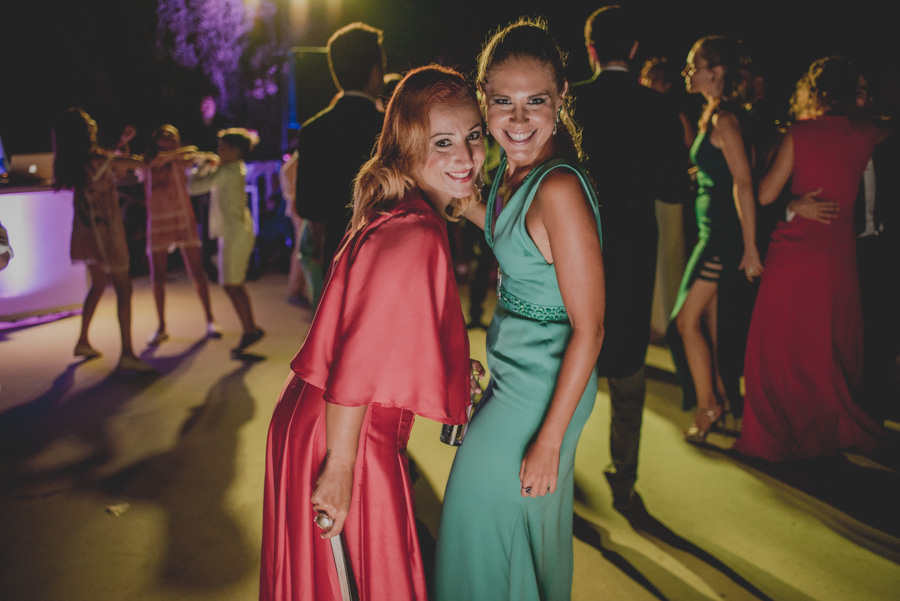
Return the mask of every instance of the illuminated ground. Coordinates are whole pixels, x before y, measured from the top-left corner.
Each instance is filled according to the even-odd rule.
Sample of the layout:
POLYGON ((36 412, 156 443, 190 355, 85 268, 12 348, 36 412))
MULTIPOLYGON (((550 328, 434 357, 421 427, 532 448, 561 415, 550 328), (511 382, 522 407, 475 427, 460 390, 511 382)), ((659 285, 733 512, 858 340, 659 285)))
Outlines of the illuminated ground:
MULTIPOLYGON (((237 342, 238 324, 221 289, 213 288, 214 309, 227 334, 224 340, 204 341, 201 308, 182 272, 173 273, 169 288, 169 341, 144 356, 162 372, 157 378, 126 378, 111 374, 118 348, 112 290, 101 300, 91 339, 107 356, 83 364, 70 357, 79 326, 77 317, 0 334, 0 596, 4 601, 245 600, 256 598, 264 447, 268 420, 293 355, 308 328, 309 312, 285 303, 284 276, 268 275, 248 285, 259 322, 268 334, 245 361, 230 360, 228 349, 237 342)), ((679 437, 691 417, 678 409, 678 394, 667 373, 666 353, 656 350, 649 360, 655 367, 645 419, 639 487, 650 516, 632 526, 611 508, 601 470, 606 461, 607 395, 603 389, 580 446, 577 462, 578 506, 574 600, 772 599, 790 601, 892 600, 900 587, 900 490, 897 472, 862 461, 836 458, 800 465, 757 469, 738 462, 717 448, 729 446, 729 438, 717 437, 709 449, 690 448, 679 437)), ((421 520, 434 532, 453 450, 438 442, 439 425, 419 419, 409 448, 421 474, 416 486, 421 520)), ((135 341, 145 341, 156 325, 149 287, 145 277, 135 282, 135 341)), ((471 335, 473 354, 483 357, 483 332, 471 335)))

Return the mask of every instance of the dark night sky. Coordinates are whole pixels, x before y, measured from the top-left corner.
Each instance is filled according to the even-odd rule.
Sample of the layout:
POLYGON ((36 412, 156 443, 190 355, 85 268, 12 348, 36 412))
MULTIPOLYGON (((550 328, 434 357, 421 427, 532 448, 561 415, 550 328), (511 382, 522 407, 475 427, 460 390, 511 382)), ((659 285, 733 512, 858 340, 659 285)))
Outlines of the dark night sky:
MULTIPOLYGON (((9 153, 49 149, 48 125, 54 114, 68 106, 81 105, 98 118, 102 131, 114 136, 125 123, 135 123, 142 131, 185 114, 184 105, 196 90, 184 89, 166 103, 160 100, 167 73, 155 57, 155 0, 81 0, 77 2, 41 2, 17 2, 0 13, 0 132, 9 153)), ((638 60, 657 53, 681 62, 695 38, 712 33, 737 35, 746 41, 754 59, 766 73, 771 96, 788 97, 793 83, 812 59, 829 54, 845 54, 871 66, 875 80, 886 70, 896 71, 896 60, 900 53, 896 21, 888 12, 890 3, 862 0, 846 4, 837 10, 825 7, 825 3, 802 0, 747 2, 696 0, 622 0, 638 9, 644 23, 638 60)), ((389 70, 400 71, 441 58, 468 71, 474 66, 474 58, 489 31, 521 15, 545 15, 560 45, 570 52, 570 79, 576 81, 589 75, 582 37, 583 19, 601 3, 565 0, 501 2, 486 0, 345 0, 339 20, 329 22, 322 12, 304 34, 291 33, 292 45, 322 46, 335 28, 360 19, 384 30, 389 70)), ((331 93, 330 80, 312 83, 331 93)), ((325 0, 309 0, 315 6, 325 0)))

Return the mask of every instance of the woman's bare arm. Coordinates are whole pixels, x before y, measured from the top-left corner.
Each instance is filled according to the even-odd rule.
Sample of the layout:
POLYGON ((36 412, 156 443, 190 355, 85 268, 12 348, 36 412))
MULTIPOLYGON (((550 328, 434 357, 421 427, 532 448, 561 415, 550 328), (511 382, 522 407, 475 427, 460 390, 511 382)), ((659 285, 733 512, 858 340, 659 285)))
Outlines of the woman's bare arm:
POLYGON ((340 534, 349 510, 352 496, 353 474, 357 457, 359 437, 367 406, 347 407, 327 402, 326 411, 326 459, 311 498, 314 511, 324 512, 334 520, 332 528, 322 533, 322 538, 329 539, 340 534))
POLYGON ((483 230, 485 229, 486 215, 486 207, 485 203, 479 202, 463 214, 466 219, 483 230))
POLYGON ((774 161, 759 185, 759 201, 761 205, 765 206, 770 204, 776 200, 789 179, 793 170, 794 160, 794 153, 792 136, 789 130, 785 135, 779 147, 774 161))
POLYGON ((592 373, 602 344, 605 303, 604 275, 599 236, 595 218, 577 176, 561 170, 552 172, 546 176, 529 211, 534 220, 530 233, 540 248, 545 241, 549 249, 563 300, 572 326, 572 333, 566 349, 549 408, 536 438, 528 450, 521 464, 520 475, 523 496, 542 496, 556 491, 559 466, 559 455, 563 438, 592 373), (524 491, 529 486, 531 493, 524 491))
POLYGON ((749 281, 762 274, 763 268, 756 244, 756 207, 750 163, 745 150, 741 129, 736 115, 723 110, 713 116, 711 123, 714 129, 712 141, 721 149, 733 179, 733 193, 736 207, 741 224, 744 253, 738 269, 744 270, 749 281))

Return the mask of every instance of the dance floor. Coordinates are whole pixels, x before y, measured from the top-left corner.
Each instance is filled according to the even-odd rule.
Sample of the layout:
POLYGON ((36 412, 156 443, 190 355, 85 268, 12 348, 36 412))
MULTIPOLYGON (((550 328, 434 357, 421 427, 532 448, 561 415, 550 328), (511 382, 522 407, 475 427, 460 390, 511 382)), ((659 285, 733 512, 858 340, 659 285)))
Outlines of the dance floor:
MULTIPOLYGON (((238 361, 228 353, 240 337, 237 321, 222 289, 212 286, 214 310, 226 333, 223 340, 205 340, 202 309, 182 270, 170 274, 167 314, 171 338, 154 350, 143 347, 156 326, 152 296, 146 277, 134 281, 135 348, 160 374, 153 376, 126 376, 113 373, 119 349, 113 290, 103 297, 91 331, 91 341, 105 356, 85 362, 71 357, 81 318, 76 316, 38 325, 0 331, 0 599, 11 601, 249 600, 257 596, 265 442, 269 419, 292 358, 309 328, 310 311, 286 303, 285 276, 270 273, 247 284, 265 338, 238 361)), ((602 471, 607 462, 608 393, 602 386, 578 451, 576 466, 576 516, 574 600, 711 600, 858 601, 897 599, 900 588, 900 477, 895 460, 841 456, 778 466, 744 463, 727 451, 733 439, 715 434, 704 449, 685 444, 679 435, 692 418, 682 411, 666 351, 652 346, 638 488, 647 511, 628 520, 613 510, 602 471)), ((426 557, 438 522, 442 497, 454 450, 439 442, 439 424, 419 418, 408 449, 415 466, 417 502, 426 557)), ((484 332, 471 331, 472 355, 484 360, 484 332)))

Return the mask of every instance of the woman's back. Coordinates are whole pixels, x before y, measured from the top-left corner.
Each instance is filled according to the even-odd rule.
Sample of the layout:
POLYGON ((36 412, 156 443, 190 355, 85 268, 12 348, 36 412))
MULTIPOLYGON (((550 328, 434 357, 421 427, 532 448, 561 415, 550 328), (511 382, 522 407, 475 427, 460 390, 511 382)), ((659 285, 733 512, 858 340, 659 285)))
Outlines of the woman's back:
POLYGON ((852 206, 857 196, 860 177, 871 155, 878 138, 878 129, 871 124, 854 121, 843 115, 826 115, 814 119, 798 121, 791 127, 794 149, 794 165, 792 177, 792 192, 799 195, 822 187, 821 198, 837 202, 841 208, 836 221, 852 221, 852 206))
POLYGON ((817 255, 822 251, 836 259, 855 260, 855 245, 853 225, 854 207, 862 174, 878 139, 879 131, 877 127, 863 122, 856 122, 842 115, 827 115, 813 119, 797 121, 791 128, 794 152, 794 164, 792 174, 792 193, 797 196, 821 188, 820 199, 836 202, 839 207, 837 215, 829 225, 801 218, 779 223, 772 237, 771 253, 784 244, 800 243, 797 252, 805 251, 817 255))
POLYGON ((758 292, 747 344, 745 365, 746 399, 741 436, 734 447, 736 451, 772 461, 828 455, 852 446, 869 452, 877 446, 882 431, 855 403, 862 372, 862 323, 853 218, 860 178, 880 133, 871 125, 857 124, 845 117, 835 115, 797 122, 791 129, 794 153, 792 192, 797 195, 822 188, 820 198, 838 203, 838 215, 829 225, 800 217, 778 223, 766 260, 766 270, 758 292))

